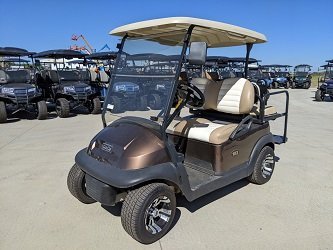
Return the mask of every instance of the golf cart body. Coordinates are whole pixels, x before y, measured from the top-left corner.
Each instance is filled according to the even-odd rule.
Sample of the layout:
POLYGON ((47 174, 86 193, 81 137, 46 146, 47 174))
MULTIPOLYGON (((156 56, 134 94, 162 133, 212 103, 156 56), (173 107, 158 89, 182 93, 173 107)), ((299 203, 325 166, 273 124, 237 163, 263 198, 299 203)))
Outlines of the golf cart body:
POLYGON ((320 79, 318 79, 318 87, 315 95, 315 99, 318 101, 323 101, 327 95, 328 96, 329 96, 332 101, 333 99, 333 59, 331 60, 326 60, 327 64, 322 66, 325 70, 325 73, 324 78, 320 79))
POLYGON ((91 80, 91 85, 95 91, 101 93, 101 98, 104 102, 107 92, 108 86, 109 86, 110 76, 112 74, 114 62, 116 58, 117 54, 116 52, 108 51, 106 52, 98 52, 90 54, 85 57, 87 59, 95 60, 97 63, 96 67, 92 67, 88 70, 90 70, 91 80))
POLYGON ((294 88, 306 88, 306 89, 310 88, 311 84, 311 72, 310 74, 311 68, 313 66, 311 66, 307 64, 301 64, 294 67, 294 72, 292 86, 294 88))
POLYGON ((35 114, 38 119, 45 119, 47 116, 47 111, 43 105, 42 101, 43 99, 41 92, 35 87, 32 68, 27 59, 20 58, 30 56, 34 54, 24 49, 9 47, 0 47, 0 56, 3 57, 0 62, 0 113, 1 111, 0 122, 5 122, 7 119, 7 113, 14 114, 20 111, 24 111, 35 114), (43 112, 42 116, 38 116, 38 108, 39 104, 43 106, 43 112))
MULTIPOLYGON (((262 97, 246 78, 229 78, 221 81, 217 72, 202 72, 202 77, 192 78, 184 77, 185 72, 180 72, 190 66, 205 67, 207 48, 246 45, 248 59, 252 44, 266 42, 265 36, 256 32, 223 23, 193 18, 180 17, 159 19, 130 24, 114 29, 110 34, 123 37, 115 64, 115 68, 111 78, 108 95, 104 103, 102 118, 105 128, 94 137, 87 148, 81 150, 75 157, 75 163, 68 177, 68 187, 72 194, 83 202, 89 203, 96 201, 106 205, 112 205, 123 200, 122 222, 126 231, 135 239, 146 244, 156 241, 166 233, 174 216, 175 202, 174 193, 180 193, 191 201, 240 179, 252 176, 259 156, 264 150, 274 151, 275 138, 269 128, 269 120, 288 115, 288 111, 283 113, 269 112, 265 103, 268 94, 262 97), (114 112, 112 89, 120 83, 129 81, 138 84, 143 79, 153 86, 167 77, 171 88, 164 88, 165 101, 157 111, 148 107, 144 110, 114 112), (167 75, 162 72, 144 73, 128 69, 127 58, 134 54, 147 53, 148 49, 152 53, 174 56, 173 72, 167 75), (136 204, 140 211, 138 217, 128 220, 133 214, 134 207, 128 204, 136 204), (137 199, 141 199, 145 192, 144 205, 137 199), (174 99, 178 97, 178 104, 174 107, 174 99), (138 219, 136 226, 129 221, 138 219), (259 101, 255 104, 256 93, 259 101), (83 185, 84 189, 74 188, 83 185), (151 195, 157 191, 159 196, 151 195), (233 102, 235 94, 237 101, 233 102)), ((269 152, 266 159, 267 166, 262 170, 265 182, 270 178, 274 162, 274 154, 269 152)), ((280 142, 286 142, 286 122, 285 130, 280 142)), ((247 60, 244 73, 247 78, 247 60)), ((277 93, 289 95, 285 90, 277 93)))
POLYGON ((288 89, 290 86, 291 80, 291 76, 289 70, 292 66, 288 65, 273 64, 271 65, 262 65, 263 68, 267 68, 272 78, 272 84, 273 88, 277 88, 282 87, 288 89))
MULTIPOLYGON (((90 112, 94 114, 100 113, 101 105, 98 97, 100 94, 94 91, 90 85, 90 72, 85 69, 73 69, 67 66, 65 60, 76 58, 84 58, 85 55, 80 52, 71 50, 63 50, 61 49, 57 50, 48 50, 33 55, 34 58, 52 59, 47 63, 50 64, 48 68, 39 67, 39 70, 36 74, 36 84, 43 90, 44 98, 56 105, 56 111, 60 117, 68 117, 71 110, 84 106, 87 107, 90 112), (52 63, 55 67, 55 69, 51 69, 52 63), (60 58, 63 61, 59 61, 60 58), (58 66, 62 64, 62 67, 58 66)), ((41 66, 39 62, 36 67, 41 66)))

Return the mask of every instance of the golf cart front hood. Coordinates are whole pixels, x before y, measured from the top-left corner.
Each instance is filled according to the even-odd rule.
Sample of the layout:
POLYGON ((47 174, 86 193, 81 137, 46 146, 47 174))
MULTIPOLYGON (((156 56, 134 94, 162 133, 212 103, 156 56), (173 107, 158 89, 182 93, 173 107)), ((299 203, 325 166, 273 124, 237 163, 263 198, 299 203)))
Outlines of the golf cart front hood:
POLYGON ((101 162, 109 164, 114 167, 127 170, 139 169, 171 161, 166 149, 164 142, 159 134, 157 130, 149 128, 150 124, 145 124, 144 119, 140 120, 130 120, 127 118, 121 118, 108 126, 101 131, 96 136, 91 142, 87 150, 88 155, 101 162))

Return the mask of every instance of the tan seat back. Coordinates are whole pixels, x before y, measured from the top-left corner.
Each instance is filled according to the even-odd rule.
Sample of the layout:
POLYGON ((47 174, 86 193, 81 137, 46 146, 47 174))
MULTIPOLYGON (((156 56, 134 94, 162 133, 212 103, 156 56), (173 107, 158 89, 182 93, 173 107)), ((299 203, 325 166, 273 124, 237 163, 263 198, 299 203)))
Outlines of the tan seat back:
POLYGON ((109 77, 105 71, 99 71, 99 77, 100 81, 104 83, 108 83, 109 81, 109 77))
POLYGON ((221 112, 233 114, 249 114, 253 108, 255 97, 255 91, 253 86, 250 81, 244 78, 230 78, 223 80, 222 85, 219 92, 219 100, 217 105, 216 110, 221 112))
POLYGON ((8 77, 5 71, 4 70, 0 70, 0 84, 7 83, 8 77))
POLYGON ((95 70, 96 69, 89 69, 90 73, 90 78, 91 82, 96 82, 97 74, 95 70))

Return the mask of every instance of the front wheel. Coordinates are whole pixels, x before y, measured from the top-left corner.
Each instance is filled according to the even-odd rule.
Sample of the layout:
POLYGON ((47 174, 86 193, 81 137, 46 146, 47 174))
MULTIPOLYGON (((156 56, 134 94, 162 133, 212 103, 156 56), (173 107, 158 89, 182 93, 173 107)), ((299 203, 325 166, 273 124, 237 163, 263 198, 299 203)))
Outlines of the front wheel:
POLYGON ((7 120, 7 115, 6 106, 4 102, 0 101, 0 123, 5 123, 7 120))
POLYGON ((60 118, 64 118, 69 117, 70 112, 70 108, 69 101, 67 99, 63 98, 60 98, 56 100, 56 111, 58 115, 60 118))
POLYGON ((37 119, 39 120, 43 120, 47 119, 48 115, 48 113, 47 106, 45 101, 41 101, 37 102, 37 119))
POLYGON ((294 88, 295 90, 296 86, 295 82, 292 82, 291 87, 293 90, 294 88))
POLYGON ((162 183, 152 183, 131 191, 127 195, 123 204, 121 212, 121 220, 123 227, 128 234, 136 240, 145 244, 150 244, 162 238, 166 234, 172 223, 176 210, 176 200, 174 192, 170 186, 162 183))
POLYGON ((90 204, 95 202, 96 201, 86 194, 86 188, 85 173, 75 164, 74 164, 69 173, 67 179, 67 185, 69 190, 71 194, 81 202, 86 204, 90 204))
POLYGON ((318 89, 315 94, 315 100, 319 102, 323 100, 322 91, 319 89, 318 89))
POLYGON ((96 97, 97 98, 95 98, 92 100, 91 101, 89 108, 90 113, 93 114, 100 114, 101 112, 101 104, 100 99, 96 97))
POLYGON ((305 89, 309 89, 311 85, 311 83, 310 82, 306 82, 304 86, 305 89))
POLYGON ((272 86, 273 86, 274 89, 277 89, 279 86, 278 82, 273 82, 272 86))
POLYGON ((255 164, 253 172, 248 178, 249 181, 253 183, 261 185, 264 184, 269 181, 273 173, 275 164, 275 156, 274 151, 271 147, 267 146, 265 146, 260 152, 255 164))
POLYGON ((148 103, 149 107, 153 110, 159 110, 161 107, 161 97, 157 94, 150 94, 148 97, 148 103))
POLYGON ((289 89, 290 87, 290 83, 288 81, 285 85, 285 89, 289 89))

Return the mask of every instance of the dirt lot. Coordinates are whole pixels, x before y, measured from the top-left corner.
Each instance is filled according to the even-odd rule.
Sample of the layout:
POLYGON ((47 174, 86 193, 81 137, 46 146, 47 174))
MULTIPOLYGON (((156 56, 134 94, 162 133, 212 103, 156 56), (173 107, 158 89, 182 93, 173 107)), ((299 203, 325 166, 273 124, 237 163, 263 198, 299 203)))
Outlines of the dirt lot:
MULTIPOLYGON (((71 196, 67 189, 66 182, 67 174, 73 163, 76 152, 87 145, 92 137, 101 129, 100 116, 80 115, 66 119, 55 118, 44 121, 30 120, 22 120, 0 125, 0 212, 1 216, 0 235, 0 249, 198 249, 331 249, 333 245, 333 121, 332 102, 313 102, 314 89, 304 90, 290 90, 290 113, 288 137, 288 143, 277 147, 276 154, 280 158, 271 181, 267 185, 259 186, 240 181, 191 203, 179 196, 176 222, 171 231, 160 241, 148 246, 141 245, 128 236, 122 228, 119 215, 120 207, 107 208, 97 203, 90 205, 83 205, 71 196)), ((281 121, 273 125, 275 131, 282 125, 281 121)), ((279 105, 283 102, 275 98, 274 103, 279 105)))

